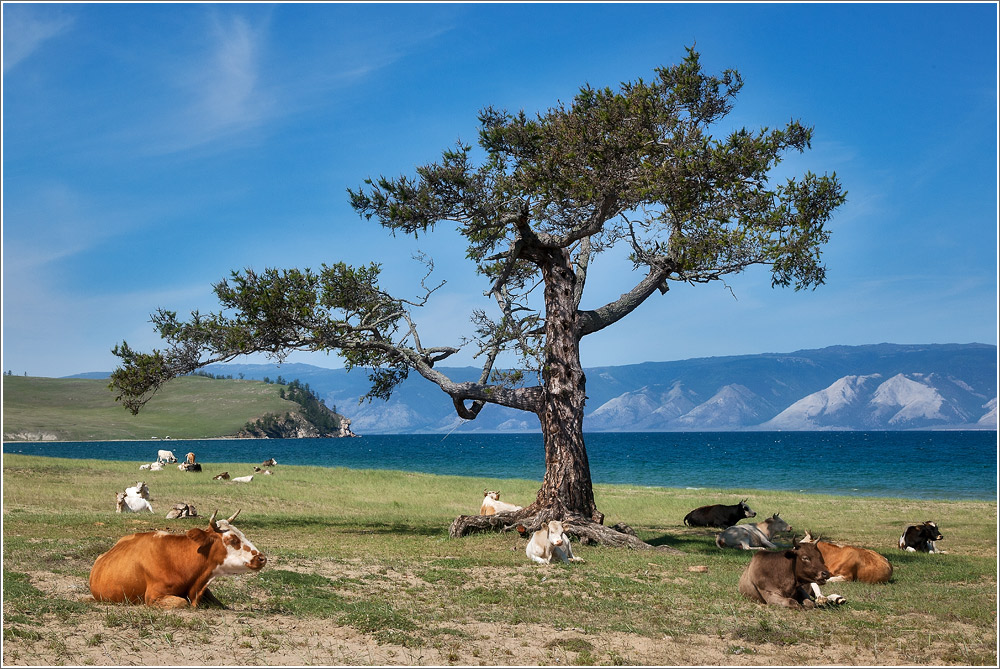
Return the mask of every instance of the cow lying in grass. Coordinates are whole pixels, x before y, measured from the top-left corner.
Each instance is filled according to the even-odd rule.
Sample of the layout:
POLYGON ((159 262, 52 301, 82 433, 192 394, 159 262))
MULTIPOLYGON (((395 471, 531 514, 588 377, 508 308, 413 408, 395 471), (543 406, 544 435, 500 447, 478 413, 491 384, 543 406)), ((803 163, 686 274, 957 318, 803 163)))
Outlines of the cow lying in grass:
POLYGON ((574 562, 584 562, 581 558, 575 557, 572 552, 569 538, 565 532, 565 528, 562 522, 553 519, 540 529, 534 532, 526 548, 526 555, 534 561, 543 564, 550 564, 553 558, 557 558, 565 563, 574 562))
POLYGON ((522 509, 522 507, 499 500, 500 490, 495 491, 484 490, 484 498, 481 504, 479 515, 484 516, 515 511, 522 509))
POLYGON ((194 528, 183 534, 172 534, 161 531, 132 534, 122 538, 108 551, 97 558, 90 573, 89 584, 94 599, 101 602, 138 603, 166 608, 196 607, 203 602, 221 605, 207 588, 215 577, 261 570, 268 560, 231 522, 239 515, 238 511, 228 519, 216 521, 217 512, 212 514, 207 529, 194 528))
POLYGON ((129 487, 123 492, 116 493, 116 513, 129 512, 135 513, 144 512, 154 512, 149 501, 149 490, 145 482, 139 481, 136 486, 129 487))
POLYGON ((899 548, 909 552, 916 552, 939 553, 944 552, 937 549, 935 542, 944 538, 935 522, 931 521, 925 521, 922 525, 910 525, 905 529, 898 542, 899 548))
POLYGON ((771 517, 759 523, 732 526, 719 533, 716 538, 716 545, 720 548, 737 548, 745 550, 760 550, 766 548, 774 549, 778 547, 770 540, 779 533, 792 531, 792 527, 788 524, 776 513, 771 517))
POLYGON ((738 586, 739 592, 751 600, 794 609, 807 609, 829 603, 840 604, 847 600, 839 595, 832 595, 812 601, 812 586, 824 584, 830 575, 819 550, 815 545, 793 541, 793 549, 759 552, 755 554, 741 576, 738 586))

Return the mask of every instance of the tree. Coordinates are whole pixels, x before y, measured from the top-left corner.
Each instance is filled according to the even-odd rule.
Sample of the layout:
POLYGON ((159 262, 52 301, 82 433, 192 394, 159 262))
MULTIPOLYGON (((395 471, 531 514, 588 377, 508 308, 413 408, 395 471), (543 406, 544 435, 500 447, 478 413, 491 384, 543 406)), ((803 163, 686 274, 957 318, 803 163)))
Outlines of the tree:
POLYGON ((415 176, 369 179, 348 194, 356 211, 395 233, 424 234, 443 222, 455 223, 468 244, 468 254, 498 307, 495 317, 475 311, 476 335, 470 343, 484 362, 478 382, 455 383, 434 366, 460 349, 452 346, 425 346, 413 315, 436 291, 423 280, 416 299, 395 298, 378 287, 380 266, 323 265, 320 272, 296 269, 234 272, 214 288, 223 310, 180 322, 175 313, 160 309, 151 319, 169 346, 166 352, 136 353, 124 342, 113 350, 124 361, 110 381, 120 400, 135 413, 164 381, 201 366, 263 351, 280 360, 292 350, 335 350, 352 367, 369 368, 372 386, 367 398, 386 398, 412 371, 438 385, 451 399, 460 418, 474 420, 486 404, 496 404, 537 414, 544 439, 546 472, 535 502, 521 511, 496 518, 460 517, 452 526, 453 536, 476 530, 536 526, 552 517, 571 521, 578 536, 606 543, 649 547, 634 537, 605 527, 594 498, 582 428, 586 382, 580 358, 581 338, 616 324, 654 294, 666 294, 672 282, 710 283, 758 264, 770 268, 773 287, 815 288, 826 279, 820 249, 830 236, 825 225, 846 196, 836 177, 809 174, 771 186, 771 173, 786 152, 808 149, 813 130, 794 120, 781 129, 736 130, 719 140, 710 133, 731 110, 744 81, 734 69, 715 76, 703 73, 698 52, 690 48, 681 64, 657 69, 652 80, 622 83, 617 90, 582 87, 570 105, 561 103, 535 116, 490 108, 480 111, 479 150, 461 142, 443 152, 441 160, 418 167, 415 176), (589 264, 596 256, 618 245, 627 245, 636 279, 632 288, 616 300, 594 309, 581 309, 589 264), (495 369, 500 353, 517 354, 517 371, 495 369))

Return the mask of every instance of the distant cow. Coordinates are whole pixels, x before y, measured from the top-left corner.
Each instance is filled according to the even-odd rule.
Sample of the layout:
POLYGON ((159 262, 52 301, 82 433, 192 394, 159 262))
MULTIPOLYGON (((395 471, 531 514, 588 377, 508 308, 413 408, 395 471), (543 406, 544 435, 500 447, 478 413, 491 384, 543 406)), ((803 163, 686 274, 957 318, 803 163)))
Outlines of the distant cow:
POLYGON ((150 463, 149 468, 150 471, 162 471, 163 469, 163 463, 159 462, 153 462, 155 463, 150 463))
POLYGON ((484 490, 484 498, 482 502, 479 515, 483 516, 490 515, 494 515, 498 513, 505 513, 519 510, 523 507, 499 500, 500 490, 494 491, 484 490))
POLYGON ((765 548, 778 548, 775 544, 771 542, 772 538, 779 533, 792 531, 792 527, 788 524, 776 513, 771 517, 759 523, 740 525, 728 527, 716 536, 716 545, 720 548, 739 548, 745 550, 759 550, 765 548))
POLYGON ((166 519, 172 519, 188 517, 194 517, 198 515, 194 506, 189 503, 186 502, 173 505, 172 509, 166 514, 166 519))
POLYGON ((244 482, 248 483, 252 481, 254 477, 252 474, 247 476, 238 477, 234 477, 230 480, 233 482, 239 482, 243 483, 244 482))
POLYGON ((824 600, 812 601, 811 584, 824 584, 830 576, 819 549, 813 544, 801 544, 793 541, 794 548, 780 551, 768 551, 756 553, 741 576, 738 586, 739 592, 751 600, 791 608, 814 608, 817 604, 842 603, 846 600, 839 595, 830 595, 824 600))
POLYGON ((195 472, 202 472, 202 465, 199 463, 193 463, 185 462, 178 465, 178 469, 182 471, 195 472))
POLYGON ((162 463, 176 463, 177 459, 173 452, 168 450, 158 450, 157 462, 162 463))
POLYGON ((136 495, 146 500, 150 499, 149 489, 146 483, 142 481, 138 481, 136 485, 125 489, 125 495, 136 495))
POLYGON ((575 557, 572 552, 569 538, 566 534, 564 524, 557 520, 552 520, 540 529, 534 532, 526 548, 526 555, 534 561, 543 564, 550 564, 553 558, 559 558, 563 563, 576 562, 584 562, 581 558, 575 557))
POLYGON ((226 480, 230 479, 230 476, 227 470, 213 477, 213 480, 226 480))
POLYGON ((186 456, 185 462, 188 464, 195 464, 195 455, 193 452, 189 452, 186 456))
POLYGON ((228 519, 216 521, 217 511, 211 515, 208 530, 194 528, 183 534, 173 534, 161 531, 132 534, 122 538, 107 552, 98 557, 90 573, 89 583, 92 595, 98 601, 125 603, 139 603, 166 608, 196 607, 203 602, 220 604, 208 589, 209 583, 217 576, 257 571, 265 566, 267 559, 231 522, 239 515, 238 511, 228 519))
POLYGON ((936 548, 935 542, 944 538, 935 522, 930 521, 926 521, 920 525, 912 525, 907 527, 898 542, 899 549, 911 552, 920 551, 918 552, 937 553, 943 552, 936 548))
POLYGON ((275 466, 278 464, 274 458, 270 458, 262 463, 262 467, 266 467, 275 466))
POLYGON ((755 517, 756 513, 746 503, 747 499, 743 499, 738 504, 730 505, 715 504, 700 507, 693 510, 684 517, 683 522, 690 526, 704 526, 724 528, 736 525, 742 519, 755 517))

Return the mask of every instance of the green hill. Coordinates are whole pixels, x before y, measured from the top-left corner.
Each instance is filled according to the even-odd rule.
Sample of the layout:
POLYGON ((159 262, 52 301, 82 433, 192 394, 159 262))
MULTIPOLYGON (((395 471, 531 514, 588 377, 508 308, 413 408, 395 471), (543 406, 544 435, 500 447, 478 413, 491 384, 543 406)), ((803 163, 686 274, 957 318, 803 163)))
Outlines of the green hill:
POLYGON ((301 414, 302 406, 279 396, 287 386, 250 380, 216 379, 199 376, 182 377, 167 384, 136 417, 116 403, 106 380, 3 376, 3 441, 44 440, 77 441, 162 438, 167 436, 182 439, 234 436, 249 423, 270 415, 301 414))

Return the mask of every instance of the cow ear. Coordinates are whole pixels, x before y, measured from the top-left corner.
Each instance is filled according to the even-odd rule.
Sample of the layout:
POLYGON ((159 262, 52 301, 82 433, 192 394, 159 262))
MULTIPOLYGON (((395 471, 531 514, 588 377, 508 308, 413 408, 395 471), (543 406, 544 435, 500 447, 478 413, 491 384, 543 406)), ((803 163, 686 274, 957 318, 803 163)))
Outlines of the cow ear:
POLYGON ((795 560, 796 558, 796 554, 794 550, 795 549, 791 550, 785 550, 783 554, 783 556, 787 559, 791 560, 795 560))
POLYGON ((205 531, 199 528, 194 528, 186 531, 186 536, 193 541, 197 543, 202 543, 207 535, 205 531))

